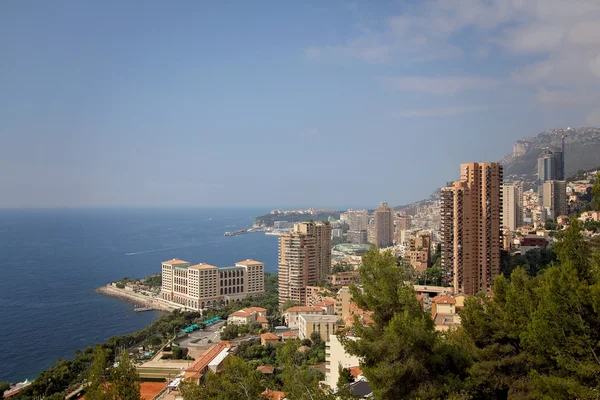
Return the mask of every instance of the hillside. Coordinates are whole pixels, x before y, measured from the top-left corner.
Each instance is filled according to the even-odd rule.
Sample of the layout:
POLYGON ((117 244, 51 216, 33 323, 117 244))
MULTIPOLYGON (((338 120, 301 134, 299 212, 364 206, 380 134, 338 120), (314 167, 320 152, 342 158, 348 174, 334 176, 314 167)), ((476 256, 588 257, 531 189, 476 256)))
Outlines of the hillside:
MULTIPOLYGON (((503 157, 500 161, 504 166, 504 177, 505 181, 521 180, 525 182, 525 189, 532 188, 537 178, 537 157, 547 148, 558 151, 561 147, 561 130, 554 129, 542 132, 534 137, 526 137, 517 141, 513 146, 513 152, 503 157)), ((600 167, 600 128, 584 127, 570 130, 565 141, 565 158, 566 176, 571 177, 581 170, 588 171, 600 167)), ((436 188, 429 198, 409 204, 395 207, 396 211, 404 211, 432 204, 439 199, 440 188, 436 188)))
MULTIPOLYGON (((528 183, 533 183, 537 175, 537 159, 544 149, 557 150, 561 149, 561 130, 556 129, 543 132, 534 137, 527 137, 519 140, 514 144, 512 153, 504 157, 501 161, 504 165, 504 175, 506 180, 521 179, 528 183)), ((565 158, 566 176, 571 176, 579 170, 587 170, 597 167, 600 163, 600 128, 585 127, 570 130, 565 141, 565 158)))

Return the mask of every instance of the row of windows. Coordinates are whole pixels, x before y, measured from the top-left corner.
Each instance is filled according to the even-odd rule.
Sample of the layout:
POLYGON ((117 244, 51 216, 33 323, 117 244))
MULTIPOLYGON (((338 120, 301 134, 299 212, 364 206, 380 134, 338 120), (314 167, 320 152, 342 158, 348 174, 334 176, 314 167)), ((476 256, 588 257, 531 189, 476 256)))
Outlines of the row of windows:
POLYGON ((221 287, 220 290, 220 294, 223 295, 230 294, 234 294, 243 293, 243 287, 241 286, 232 286, 234 287, 229 287, 225 288, 221 287))

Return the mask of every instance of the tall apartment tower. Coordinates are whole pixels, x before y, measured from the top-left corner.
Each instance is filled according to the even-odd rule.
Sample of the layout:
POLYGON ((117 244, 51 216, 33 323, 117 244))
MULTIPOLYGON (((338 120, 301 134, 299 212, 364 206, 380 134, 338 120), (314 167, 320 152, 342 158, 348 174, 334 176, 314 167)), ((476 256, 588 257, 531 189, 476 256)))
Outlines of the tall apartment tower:
POLYGON ((502 241, 501 227, 503 202, 501 189, 503 176, 502 166, 498 163, 461 163, 461 178, 450 187, 442 189, 441 205, 442 247, 443 266, 447 269, 449 265, 449 258, 452 259, 452 268, 455 293, 473 295, 482 290, 490 289, 494 277, 500 273, 500 252, 502 241))
POLYGON ((306 297, 306 286, 312 286, 327 276, 331 270, 331 225, 323 223, 304 222, 294 225, 294 232, 287 234, 279 235, 279 259, 278 263, 279 283, 279 304, 283 305, 289 299, 303 304, 306 297))
POLYGON ((454 243, 454 195, 455 191, 453 186, 441 188, 440 199, 440 228, 441 244, 440 265, 445 279, 453 275, 454 265, 454 243))
POLYGON ((384 202, 379 206, 374 213, 375 221, 375 245, 380 248, 385 248, 393 245, 394 221, 394 214, 393 209, 384 202))
POLYGON ((358 244, 362 244, 367 243, 367 233, 369 218, 369 214, 367 210, 348 210, 346 214, 348 215, 348 226, 349 224, 348 238, 351 243, 358 244))
POLYGON ((523 192, 522 185, 520 184, 506 185, 502 185, 502 198, 503 202, 502 219, 502 224, 504 228, 514 232, 519 227, 523 225, 523 192))
POLYGON ((555 151, 545 150, 538 159, 538 197, 539 205, 543 206, 543 183, 550 180, 565 181, 564 160, 562 151, 555 151))
POLYGON ((543 183, 543 200, 542 207, 549 212, 545 213, 547 218, 554 219, 559 216, 567 214, 566 181, 550 180, 543 183))

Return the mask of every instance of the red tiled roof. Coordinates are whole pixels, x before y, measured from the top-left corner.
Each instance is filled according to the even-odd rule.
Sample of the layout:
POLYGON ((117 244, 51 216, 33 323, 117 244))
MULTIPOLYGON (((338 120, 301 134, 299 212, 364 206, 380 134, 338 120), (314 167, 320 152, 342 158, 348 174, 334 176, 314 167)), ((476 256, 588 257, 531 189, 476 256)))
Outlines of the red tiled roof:
POLYGON ((248 317, 252 315, 252 314, 242 310, 240 310, 231 314, 231 316, 240 317, 248 317))
POLYGON ((199 372, 203 370, 221 351, 227 347, 227 344, 220 343, 213 346, 208 349, 189 367, 184 371, 189 372, 199 372))
POLYGON ((268 323, 268 321, 265 316, 259 315, 256 320, 257 322, 262 323, 268 323))
POLYGON ((273 374, 274 372, 274 367, 269 365, 265 365, 263 366, 259 366, 255 369, 258 371, 264 374, 273 374))
POLYGON ((275 335, 274 333, 268 332, 267 333, 261 334, 261 339, 268 340, 279 340, 279 336, 275 335))
POLYGON ((432 302, 434 302, 438 304, 454 304, 456 303, 455 299, 449 296, 437 296, 432 299, 432 302))
POLYGON ((285 331, 287 332, 283 332, 282 336, 289 337, 297 337, 297 333, 293 331, 285 331))
POLYGON ((355 367, 350 367, 350 375, 355 378, 356 378, 361 375, 362 375, 362 370, 360 369, 361 368, 357 366, 355 367))
POLYGON ((271 390, 267 390, 262 393, 261 394, 261 398, 267 399, 270 400, 281 400, 285 399, 286 393, 284 392, 271 390))

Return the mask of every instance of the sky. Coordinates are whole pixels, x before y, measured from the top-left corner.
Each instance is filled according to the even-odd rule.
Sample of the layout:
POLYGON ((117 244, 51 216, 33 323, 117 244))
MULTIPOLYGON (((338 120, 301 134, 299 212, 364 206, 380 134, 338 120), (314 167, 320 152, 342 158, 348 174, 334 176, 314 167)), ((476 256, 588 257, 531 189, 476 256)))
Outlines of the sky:
POLYGON ((596 0, 567 1, 547 0, 306 1, 298 2, 235 1, 47 1, 0 1, 0 207, 371 207, 384 200, 396 206, 428 197, 433 190, 458 177, 460 162, 496 161, 512 151, 514 140, 553 128, 600 126, 600 2, 596 0))

